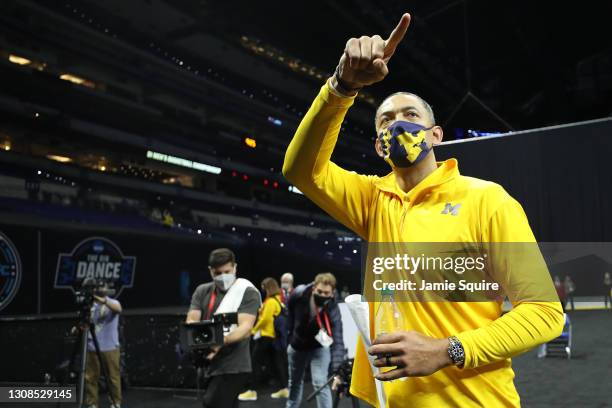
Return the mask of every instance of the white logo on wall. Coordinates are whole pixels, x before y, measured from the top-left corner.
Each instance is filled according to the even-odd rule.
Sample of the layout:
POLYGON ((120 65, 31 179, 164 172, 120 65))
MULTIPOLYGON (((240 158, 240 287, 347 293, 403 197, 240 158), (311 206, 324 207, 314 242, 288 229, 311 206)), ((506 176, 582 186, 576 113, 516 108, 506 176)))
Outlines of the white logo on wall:
POLYGON ((12 242, 4 233, 0 232, 0 311, 4 309, 10 303, 17 293, 20 287, 22 271, 21 263, 18 251, 12 242))

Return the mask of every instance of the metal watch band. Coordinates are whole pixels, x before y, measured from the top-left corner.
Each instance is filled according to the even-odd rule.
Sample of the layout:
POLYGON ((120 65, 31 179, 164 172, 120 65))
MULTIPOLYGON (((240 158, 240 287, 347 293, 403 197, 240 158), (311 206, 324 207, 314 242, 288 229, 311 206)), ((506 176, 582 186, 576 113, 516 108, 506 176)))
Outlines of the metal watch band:
POLYGON ((448 350, 448 354, 450 358, 456 366, 463 366, 465 359, 465 354, 463 346, 459 339, 455 336, 448 337, 449 343, 448 350))

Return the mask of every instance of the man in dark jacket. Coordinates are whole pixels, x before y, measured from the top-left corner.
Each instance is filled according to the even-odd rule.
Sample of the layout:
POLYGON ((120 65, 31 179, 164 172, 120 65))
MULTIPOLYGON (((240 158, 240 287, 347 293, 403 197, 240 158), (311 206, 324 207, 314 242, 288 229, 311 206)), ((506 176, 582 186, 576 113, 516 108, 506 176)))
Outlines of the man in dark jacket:
MULTIPOLYGON (((312 386, 317 389, 321 387, 327 382, 331 360, 332 371, 338 368, 344 360, 345 352, 343 340, 341 315, 339 308, 334 299, 334 292, 336 285, 336 278, 330 273, 317 274, 313 283, 297 286, 289 299, 289 310, 288 327, 290 335, 288 350, 289 382, 288 380, 289 393, 286 408, 294 408, 299 407, 302 397, 304 372, 308 363, 310 363, 312 380, 312 386)), ((318 408, 332 408, 331 392, 328 386, 316 396, 318 408)))

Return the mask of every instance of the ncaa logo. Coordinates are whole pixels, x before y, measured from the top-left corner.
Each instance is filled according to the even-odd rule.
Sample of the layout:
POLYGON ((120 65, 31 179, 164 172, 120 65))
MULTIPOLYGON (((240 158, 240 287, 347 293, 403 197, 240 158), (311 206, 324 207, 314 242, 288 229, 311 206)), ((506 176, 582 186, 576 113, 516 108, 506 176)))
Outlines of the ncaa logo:
POLYGON ((21 282, 22 267, 19 255, 15 247, 8 237, 1 232, 0 233, 0 311, 4 309, 10 303, 17 293, 21 282))
POLYGON ((102 242, 100 241, 96 241, 92 244, 92 248, 95 253, 100 253, 104 251, 104 246, 102 242))
POLYGON ((133 286, 136 261, 135 256, 125 256, 117 245, 112 241, 103 237, 90 237, 78 243, 70 253, 59 253, 54 288, 65 288, 74 291, 78 290, 85 279, 108 282, 115 291, 114 297, 118 297, 124 288, 129 288, 133 286))

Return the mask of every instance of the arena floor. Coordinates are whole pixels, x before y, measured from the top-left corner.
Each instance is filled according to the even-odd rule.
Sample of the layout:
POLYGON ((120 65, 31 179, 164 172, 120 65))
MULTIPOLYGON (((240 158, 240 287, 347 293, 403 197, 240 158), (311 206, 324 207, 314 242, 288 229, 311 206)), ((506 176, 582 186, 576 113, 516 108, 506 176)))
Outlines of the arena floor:
MULTIPOLYGON (((569 312, 573 323, 573 347, 571 360, 556 358, 537 359, 535 349, 514 359, 513 363, 516 374, 515 383, 521 396, 523 407, 572 407, 591 408, 612 407, 612 312, 602 310, 569 312)), ((194 391, 180 391, 133 388, 125 391, 122 407, 129 408, 196 408, 201 406, 194 391)), ((272 389, 259 390, 260 399, 255 402, 240 402, 240 408, 263 408, 284 407, 284 400, 272 400, 269 395, 272 389)), ((351 407, 350 400, 343 399, 339 406, 343 408, 351 407)), ((317 407, 314 400, 310 402, 303 401, 302 407, 317 407)), ((313 388, 307 383, 303 395, 308 395, 313 388)), ((100 408, 108 408, 108 402, 102 401, 100 408)), ((367 407, 362 401, 360 407, 367 407)))

